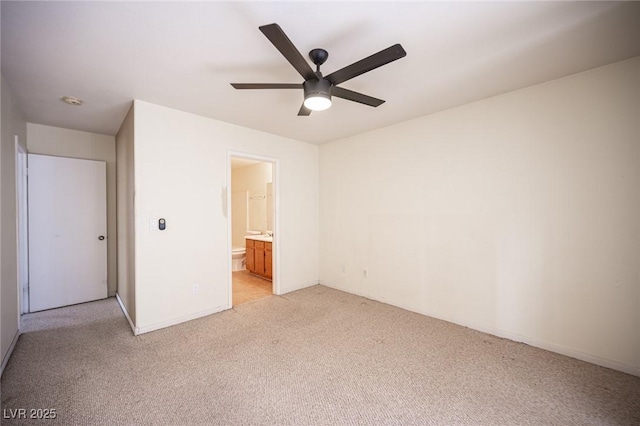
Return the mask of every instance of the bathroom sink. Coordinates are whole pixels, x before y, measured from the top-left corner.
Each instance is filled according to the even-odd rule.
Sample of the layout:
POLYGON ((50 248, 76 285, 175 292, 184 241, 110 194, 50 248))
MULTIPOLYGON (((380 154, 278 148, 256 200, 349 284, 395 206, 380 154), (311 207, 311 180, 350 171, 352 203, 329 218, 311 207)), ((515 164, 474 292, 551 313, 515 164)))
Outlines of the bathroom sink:
POLYGON ((271 242, 273 241, 273 237, 268 235, 250 235, 252 236, 247 236, 244 238, 256 240, 260 241, 271 242))

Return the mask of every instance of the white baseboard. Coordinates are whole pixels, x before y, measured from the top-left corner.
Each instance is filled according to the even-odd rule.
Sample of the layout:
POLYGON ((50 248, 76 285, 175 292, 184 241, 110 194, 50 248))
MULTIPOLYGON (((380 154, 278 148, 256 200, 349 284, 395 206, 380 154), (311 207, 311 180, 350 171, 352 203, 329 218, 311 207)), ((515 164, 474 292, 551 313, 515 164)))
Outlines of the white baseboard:
MULTIPOLYGON (((222 305, 207 310, 169 320, 141 327, 134 326, 130 320, 130 322, 135 335, 139 335, 175 325, 210 315, 226 310, 230 309, 230 305, 222 305)), ((285 288, 280 294, 284 294, 309 287, 318 284, 318 281, 310 281, 312 282, 303 283, 297 286, 285 288)), ((124 308, 125 315, 129 318, 124 308)))
POLYGON ((157 323, 142 327, 135 327, 134 332, 135 335, 138 335, 161 329, 189 321, 223 311, 229 309, 228 305, 223 305, 192 314, 187 315, 173 319, 157 323))
MULTIPOLYGON (((327 283, 327 282, 320 280, 319 283, 321 285, 351 294, 362 297, 382 303, 388 304, 392 306, 400 307, 400 308, 414 312, 416 311, 409 309, 404 308, 400 306, 390 304, 390 303, 377 299, 372 296, 367 294, 342 287, 327 283)), ((420 311, 416 313, 421 313, 420 311)), ((427 314, 422 314, 425 315, 427 314)))
POLYGON ((124 314, 127 319, 134 334, 135 335, 137 334, 135 325, 132 320, 125 306, 118 293, 116 292, 115 296, 124 314))
MULTIPOLYGON (((549 342, 528 337, 497 328, 487 327, 470 322, 465 323, 450 320, 443 318, 438 318, 479 331, 517 342, 521 342, 531 346, 546 350, 597 365, 640 377, 640 367, 633 366, 613 360, 586 353, 578 350, 549 342)), ((436 318, 434 315, 424 314, 436 318)))
POLYGON ((6 354, 4 356, 2 362, 0 366, 0 379, 8 362, 12 354, 17 343, 18 339, 20 335, 21 334, 19 330, 17 330, 15 335, 6 354))
POLYGON ((312 281, 305 283, 300 284, 295 286, 286 288, 287 289, 282 289, 279 295, 284 295, 284 294, 299 290, 313 286, 319 284, 319 281, 315 280, 317 281, 312 281))
POLYGON ((360 294, 347 289, 320 281, 321 285, 373 300, 383 303, 398 307, 402 309, 445 321, 499 337, 522 343, 597 365, 640 377, 640 367, 630 365, 613 360, 586 353, 549 342, 541 340, 530 338, 511 332, 493 327, 489 327, 463 319, 443 316, 435 314, 426 310, 420 310, 399 304, 392 304, 385 300, 381 300, 366 294, 360 294))

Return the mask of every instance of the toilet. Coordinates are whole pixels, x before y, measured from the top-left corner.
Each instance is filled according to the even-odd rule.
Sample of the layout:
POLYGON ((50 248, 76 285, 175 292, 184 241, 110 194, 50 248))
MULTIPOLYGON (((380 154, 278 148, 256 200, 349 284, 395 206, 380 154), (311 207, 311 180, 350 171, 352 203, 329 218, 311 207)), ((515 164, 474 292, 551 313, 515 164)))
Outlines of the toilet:
POLYGON ((245 247, 238 247, 234 246, 232 249, 232 271, 240 271, 245 270, 246 262, 246 251, 245 247))
MULTIPOLYGON (((239 246, 232 246, 232 271, 234 272, 238 271, 242 271, 246 269, 246 248, 239 246)), ((259 235, 262 233, 259 231, 254 231, 250 230, 245 233, 246 236, 255 235, 259 235)))

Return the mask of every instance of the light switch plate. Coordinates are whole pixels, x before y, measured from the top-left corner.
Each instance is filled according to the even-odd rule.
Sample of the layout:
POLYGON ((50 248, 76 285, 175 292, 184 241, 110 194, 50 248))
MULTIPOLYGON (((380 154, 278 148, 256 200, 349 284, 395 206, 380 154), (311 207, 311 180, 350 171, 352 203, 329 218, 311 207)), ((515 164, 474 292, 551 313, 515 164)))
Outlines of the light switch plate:
POLYGON ((152 230, 157 230, 158 228, 158 223, 157 219, 150 219, 149 222, 149 229, 152 230))

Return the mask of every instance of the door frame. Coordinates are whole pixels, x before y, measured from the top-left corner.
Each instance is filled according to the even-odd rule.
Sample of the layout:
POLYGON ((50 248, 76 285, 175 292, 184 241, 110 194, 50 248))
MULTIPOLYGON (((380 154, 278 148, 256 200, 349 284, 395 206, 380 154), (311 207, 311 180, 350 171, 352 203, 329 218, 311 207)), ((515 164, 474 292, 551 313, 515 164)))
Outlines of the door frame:
POLYGON ((29 304, 29 268, 28 245, 28 160, 27 151, 19 142, 18 135, 15 135, 15 150, 16 196, 16 219, 17 241, 16 247, 17 253, 17 274, 18 296, 18 323, 20 326, 20 321, 21 315, 30 311, 29 304))
POLYGON ((232 157, 249 159, 272 164, 273 206, 273 238, 272 249, 275 260, 273 261, 272 288, 273 294, 277 295, 281 295, 280 274, 280 236, 279 232, 280 226, 279 202, 280 194, 280 177, 279 170, 280 161, 278 158, 237 151, 228 150, 226 162, 227 164, 226 209, 227 217, 227 263, 229 296, 228 301, 228 309, 232 308, 233 287, 232 264, 232 218, 231 199, 232 193, 231 176, 231 161, 232 157))

